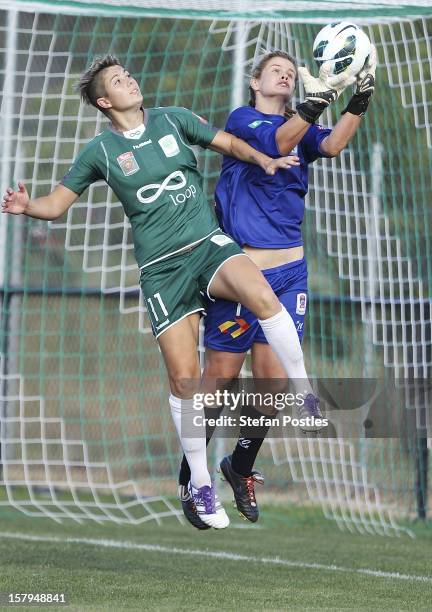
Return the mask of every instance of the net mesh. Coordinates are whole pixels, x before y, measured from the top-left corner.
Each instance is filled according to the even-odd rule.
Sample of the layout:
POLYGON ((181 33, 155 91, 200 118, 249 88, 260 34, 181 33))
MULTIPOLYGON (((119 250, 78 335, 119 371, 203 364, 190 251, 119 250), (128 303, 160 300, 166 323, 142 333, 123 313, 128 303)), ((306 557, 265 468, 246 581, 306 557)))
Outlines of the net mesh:
MULTIPOLYGON (((98 182, 58 221, 52 223, 2 216, 0 223, 1 272, 1 418, 2 478, 0 485, 0 503, 55 518, 138 521, 177 514, 165 496, 173 493, 178 467, 179 449, 167 406, 168 391, 161 357, 151 335, 140 293, 129 224, 114 194, 98 182)), ((311 295, 304 344, 308 370, 317 377, 431 377, 431 254, 430 235, 431 61, 429 8, 422 3, 405 3, 402 20, 395 3, 356 3, 364 28, 377 47, 379 59, 377 92, 355 140, 337 159, 316 161, 311 168, 304 232, 311 295)), ((261 51, 276 48, 286 50, 310 67, 312 40, 331 10, 334 15, 343 13, 344 3, 314 3, 314 16, 301 12, 304 2, 289 3, 295 18, 278 18, 286 3, 260 2, 254 8, 267 14, 227 21, 223 10, 244 11, 243 3, 165 4, 167 10, 183 11, 181 21, 162 11, 157 15, 140 14, 141 9, 157 10, 151 2, 88 4, 90 14, 74 15, 74 3, 66 3, 52 15, 53 3, 17 3, 16 10, 7 12, 0 0, 2 107, 4 126, 2 149, 2 186, 23 178, 36 198, 57 185, 81 147, 104 128, 104 118, 80 104, 72 84, 96 54, 115 53, 139 81, 145 106, 184 105, 222 128, 230 109, 246 101, 246 77, 261 51), (188 7, 205 14, 188 15, 188 7), (122 15, 111 15, 113 5, 122 15)), ((399 533, 404 531, 393 515, 411 516, 416 510, 415 486, 418 457, 416 442, 402 433, 395 439, 347 438, 342 416, 332 424, 338 437, 328 440, 269 440, 262 452, 270 490, 291 501, 313 500, 341 527, 365 533, 399 533)), ((199 164, 205 178, 205 189, 211 202, 221 162, 216 153, 198 151, 199 164)), ((429 397, 418 401, 407 398, 404 408, 410 420, 420 421, 429 397)), ((345 97, 323 116, 322 124, 332 126, 346 102, 345 97)))

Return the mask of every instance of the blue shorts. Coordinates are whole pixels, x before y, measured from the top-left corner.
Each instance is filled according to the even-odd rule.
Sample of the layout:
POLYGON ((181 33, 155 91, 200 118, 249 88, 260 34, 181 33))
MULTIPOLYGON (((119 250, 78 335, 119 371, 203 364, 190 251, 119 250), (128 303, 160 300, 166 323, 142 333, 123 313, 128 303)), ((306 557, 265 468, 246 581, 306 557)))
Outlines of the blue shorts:
MULTIPOLYGON (((237 353, 247 352, 255 342, 268 343, 255 315, 240 304, 225 300, 218 299, 208 305, 207 314, 204 319, 205 325, 204 346, 216 350, 237 353)), ((303 336, 305 315, 307 306, 307 265, 304 258, 300 260, 262 271, 266 279, 279 299, 293 319, 301 343, 303 336)))

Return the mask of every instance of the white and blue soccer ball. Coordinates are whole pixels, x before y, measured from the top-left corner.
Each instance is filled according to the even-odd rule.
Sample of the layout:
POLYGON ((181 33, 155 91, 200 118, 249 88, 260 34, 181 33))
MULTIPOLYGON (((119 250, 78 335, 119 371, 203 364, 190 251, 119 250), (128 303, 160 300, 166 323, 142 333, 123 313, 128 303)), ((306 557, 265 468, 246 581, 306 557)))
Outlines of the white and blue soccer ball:
POLYGON ((371 43, 366 33, 361 28, 350 22, 343 21, 330 24, 320 30, 315 39, 313 45, 313 56, 320 67, 323 62, 330 60, 332 64, 330 75, 337 75, 356 76, 363 67, 370 53, 371 43))

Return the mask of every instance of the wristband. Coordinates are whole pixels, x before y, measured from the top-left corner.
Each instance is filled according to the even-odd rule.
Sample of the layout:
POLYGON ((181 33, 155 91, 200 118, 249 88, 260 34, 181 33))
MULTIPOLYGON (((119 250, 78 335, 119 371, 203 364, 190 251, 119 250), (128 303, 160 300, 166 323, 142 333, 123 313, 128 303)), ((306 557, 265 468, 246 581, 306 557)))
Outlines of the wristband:
POLYGON ((315 123, 315 122, 328 105, 323 102, 314 102, 310 100, 306 100, 305 102, 299 104, 296 108, 297 112, 302 119, 311 124, 315 123))
POLYGON ((365 113, 368 107, 372 93, 373 92, 365 92, 363 93, 357 93, 353 95, 349 102, 347 106, 342 112, 342 114, 349 112, 352 114, 359 116, 363 116, 365 113))

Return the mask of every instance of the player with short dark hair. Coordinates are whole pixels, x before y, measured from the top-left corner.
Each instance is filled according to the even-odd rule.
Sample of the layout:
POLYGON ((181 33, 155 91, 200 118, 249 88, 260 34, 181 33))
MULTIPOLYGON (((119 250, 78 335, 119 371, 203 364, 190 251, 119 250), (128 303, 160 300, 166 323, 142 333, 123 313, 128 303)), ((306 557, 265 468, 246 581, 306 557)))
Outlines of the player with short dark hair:
MULTIPOLYGON (((216 211, 221 226, 244 250, 260 269, 293 320, 300 342, 303 336, 307 301, 307 267, 304 255, 301 227, 304 213, 304 198, 308 189, 308 166, 319 157, 334 157, 341 152, 356 133, 374 90, 376 61, 376 53, 374 47, 364 68, 357 77, 341 78, 339 84, 342 88, 357 80, 356 90, 342 116, 332 130, 314 123, 326 106, 323 96, 311 97, 297 106, 297 112, 289 107, 299 73, 307 90, 314 79, 305 68, 298 68, 295 59, 285 52, 277 51, 265 55, 253 70, 250 81, 250 105, 236 109, 230 114, 225 129, 270 156, 294 154, 300 158, 300 165, 283 170, 271 179, 251 165, 224 155, 221 176, 216 188, 216 211)), ((243 304, 219 299, 209 305, 205 323, 204 342, 206 349, 203 382, 221 379, 229 381, 238 377, 247 353, 251 349, 253 377, 260 379, 284 379, 287 371, 270 345, 255 315, 243 304)), ((222 460, 220 467, 226 479, 231 484, 239 513, 254 523, 259 515, 254 488, 255 481, 262 482, 262 477, 252 468, 269 427, 261 427, 254 432, 252 426, 240 429, 240 436, 233 453, 222 460)), ((318 402, 298 409, 300 417, 314 414, 317 418, 321 415, 318 402)), ((189 466, 184 456, 179 477, 181 491, 189 480, 189 466)), ((206 528, 183 503, 184 513, 196 528, 206 528)), ((247 407, 244 413, 252 418, 259 418, 261 413, 252 407, 247 407)), ((305 427, 303 431, 318 431, 316 427, 305 427)), ((338 78, 332 77, 335 87, 338 78)))
POLYGON ((81 76, 75 88, 80 92, 81 98, 84 103, 95 107, 102 112, 106 114, 106 110, 98 104, 98 99, 99 99, 107 95, 104 79, 104 70, 113 66, 121 66, 120 61, 114 56, 110 54, 94 60, 91 65, 81 76))

